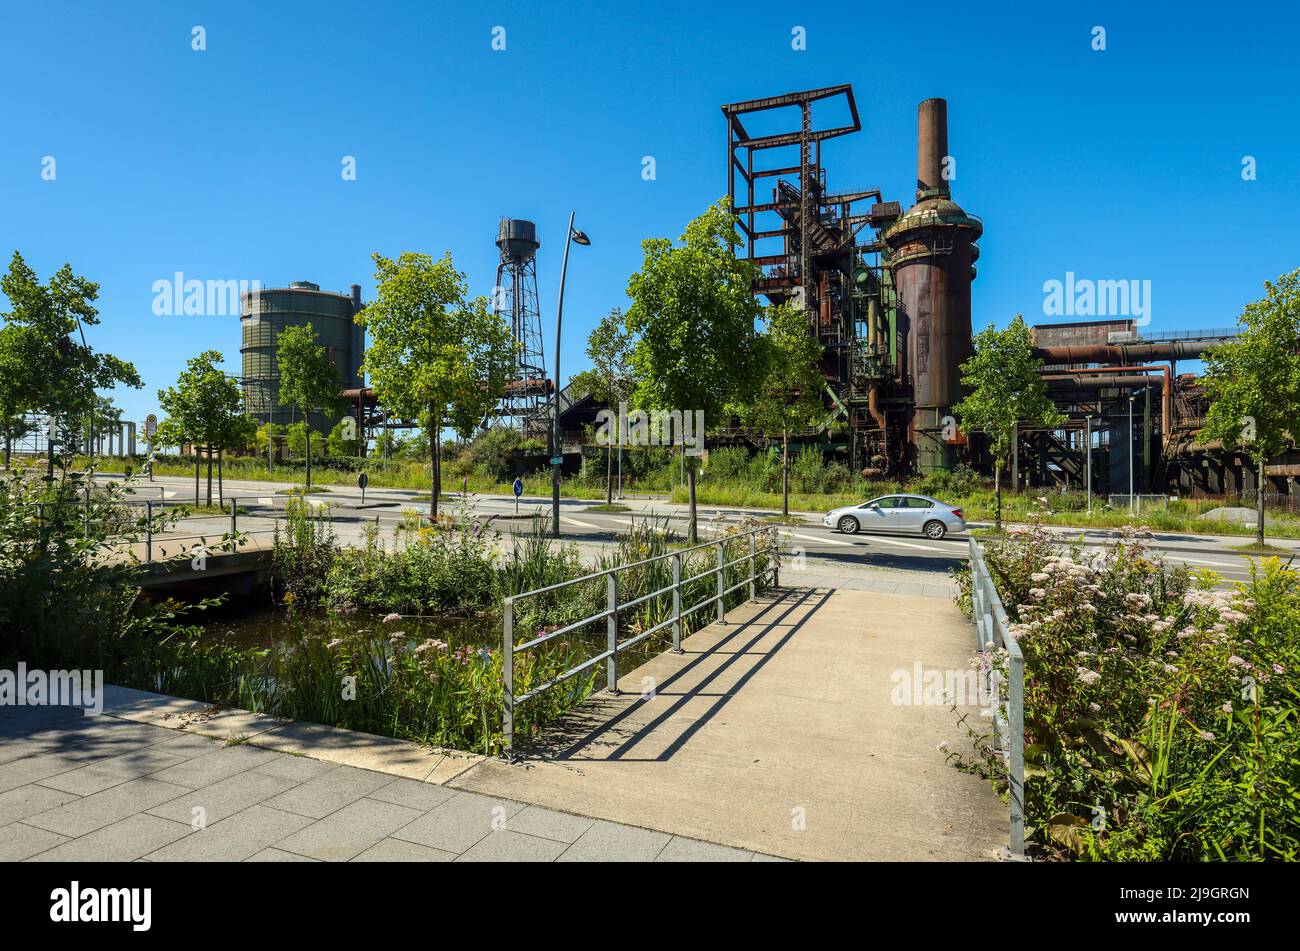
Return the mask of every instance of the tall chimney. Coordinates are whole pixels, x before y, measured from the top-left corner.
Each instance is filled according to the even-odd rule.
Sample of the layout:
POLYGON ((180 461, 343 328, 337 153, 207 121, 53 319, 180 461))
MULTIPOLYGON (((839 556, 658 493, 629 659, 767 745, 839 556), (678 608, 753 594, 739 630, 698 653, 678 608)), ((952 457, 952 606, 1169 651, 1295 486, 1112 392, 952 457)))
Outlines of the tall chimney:
POLYGON ((933 197, 950 197, 949 183, 943 176, 943 163, 948 154, 947 118, 946 99, 932 98, 921 102, 918 107, 917 201, 933 197))

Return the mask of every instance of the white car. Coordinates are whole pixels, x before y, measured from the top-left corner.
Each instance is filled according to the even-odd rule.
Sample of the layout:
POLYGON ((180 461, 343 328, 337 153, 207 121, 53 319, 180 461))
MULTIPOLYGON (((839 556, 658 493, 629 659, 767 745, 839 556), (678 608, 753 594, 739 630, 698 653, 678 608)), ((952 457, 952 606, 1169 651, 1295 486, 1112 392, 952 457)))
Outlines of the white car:
POLYGON ((846 534, 855 534, 859 532, 878 532, 919 534, 932 539, 942 539, 950 532, 963 532, 966 528, 962 510, 925 496, 910 494, 897 494, 879 497, 861 504, 834 509, 824 517, 823 524, 846 534))

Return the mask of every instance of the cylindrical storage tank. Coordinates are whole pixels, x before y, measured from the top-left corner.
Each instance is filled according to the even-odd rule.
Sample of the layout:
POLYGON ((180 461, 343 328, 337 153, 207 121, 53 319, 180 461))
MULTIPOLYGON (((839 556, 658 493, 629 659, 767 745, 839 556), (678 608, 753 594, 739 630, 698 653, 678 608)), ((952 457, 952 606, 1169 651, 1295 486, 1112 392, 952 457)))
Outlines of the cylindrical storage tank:
MULTIPOLYGON (((362 386, 359 370, 362 354, 361 336, 353 320, 360 288, 349 294, 321 291, 315 283, 301 281, 284 288, 265 288, 243 295, 241 313, 242 344, 241 348, 246 412, 265 423, 269 412, 275 425, 285 425, 302 418, 293 409, 282 405, 279 396, 279 372, 275 354, 279 336, 286 328, 310 324, 338 373, 342 389, 362 386)), ((317 415, 311 419, 314 427, 328 432, 342 417, 317 415)))

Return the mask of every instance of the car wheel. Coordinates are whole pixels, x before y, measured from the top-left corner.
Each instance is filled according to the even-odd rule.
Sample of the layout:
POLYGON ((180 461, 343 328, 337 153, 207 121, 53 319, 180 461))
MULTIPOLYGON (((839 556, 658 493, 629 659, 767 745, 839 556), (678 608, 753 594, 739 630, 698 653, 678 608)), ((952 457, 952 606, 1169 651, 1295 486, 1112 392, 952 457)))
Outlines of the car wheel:
POLYGON ((940 540, 946 535, 947 531, 946 527, 941 521, 935 520, 931 520, 924 525, 923 532, 926 537, 935 540, 940 540))
POLYGON ((837 526, 839 531, 845 534, 852 535, 857 533, 860 527, 857 519, 852 516, 844 516, 839 521, 837 526))

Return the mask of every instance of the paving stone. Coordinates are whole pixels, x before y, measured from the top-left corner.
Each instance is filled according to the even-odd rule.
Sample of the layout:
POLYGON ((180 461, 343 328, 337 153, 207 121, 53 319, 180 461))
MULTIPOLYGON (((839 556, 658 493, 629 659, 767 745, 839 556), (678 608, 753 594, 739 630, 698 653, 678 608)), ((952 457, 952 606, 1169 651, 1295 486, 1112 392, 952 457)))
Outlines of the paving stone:
POLYGON ((312 822, 309 818, 259 805, 255 805, 232 816, 176 841, 148 855, 149 861, 241 861, 248 858, 300 830, 312 822))
POLYGON ((341 767, 306 782, 275 797, 266 803, 270 807, 320 819, 388 784, 392 778, 382 774, 345 767, 341 767))
POLYGON ((34 861, 85 861, 108 862, 131 861, 192 833, 191 826, 144 814, 137 814, 60 845, 36 856, 34 861))
POLYGON ((411 779, 399 778, 369 794, 370 798, 405 806, 427 812, 457 795, 457 790, 411 779))
POLYGON ((390 837, 380 841, 352 859, 353 862, 379 861, 384 862, 450 862, 457 858, 456 853, 439 850, 416 843, 390 837))
POLYGON ((491 832, 458 858, 457 862, 552 862, 567 848, 566 843, 502 829, 491 832))
POLYGON ((751 861, 757 863, 770 863, 775 862, 784 863, 794 861, 789 859, 777 856, 760 853, 755 853, 751 861))
POLYGON ((575 861, 645 862, 653 861, 672 838, 668 834, 604 821, 596 821, 590 829, 564 851, 558 860, 562 862, 575 861))
POLYGON ((40 780, 41 784, 53 788, 86 796, 140 777, 186 762, 186 757, 151 747, 144 747, 124 754, 99 760, 40 780))
MULTIPOLYGON (((6 825, 78 800, 79 796, 36 784, 29 784, 0 793, 0 825, 6 825)), ((61 831, 56 828, 49 831, 61 831)))
POLYGON ((243 861, 250 862, 317 862, 317 860, 309 857, 268 847, 243 861))
POLYGON ((69 840, 65 836, 22 823, 16 822, 0 827, 0 861, 11 862, 20 861, 69 840))
POLYGON ((257 772, 304 783, 322 776, 327 773, 339 770, 341 766, 316 760, 303 756, 296 756, 289 754, 276 754, 273 758, 253 768, 257 772))
POLYGON ((347 861, 421 816, 421 811, 390 803, 363 798, 346 806, 277 843, 278 848, 299 853, 324 861, 347 861))
POLYGON ((397 832, 394 837, 455 853, 462 853, 494 830, 494 822, 498 829, 511 817, 523 808, 521 804, 471 793, 462 792, 397 832))
POLYGON ((199 756, 216 751, 221 745, 221 741, 214 738, 176 730, 171 736, 151 747, 184 755, 199 756))
POLYGON ((748 862, 752 860, 754 853, 747 851, 679 836, 674 836, 654 860, 658 862, 748 862))
POLYGON ((292 781, 250 770, 236 774, 209 786, 202 787, 149 810, 148 814, 188 824, 193 820, 195 807, 202 807, 207 824, 211 825, 292 788, 297 784, 292 781))
POLYGON ((0 793, 28 784, 36 782, 69 770, 79 768, 80 764, 70 761, 56 753, 40 753, 5 763, 0 769, 0 793))
MULTIPOLYGON (((146 811, 159 804, 190 791, 183 787, 149 778, 140 778, 29 817, 26 821, 30 824, 69 836, 84 835, 134 814, 146 811)), ((47 789, 47 793, 67 797, 71 795, 47 789)))
POLYGON ((233 775, 253 768, 268 761, 272 754, 248 745, 238 745, 229 747, 221 746, 214 751, 194 758, 174 767, 160 771, 154 775, 156 779, 195 789, 214 784, 233 775))
POLYGON ((566 843, 574 842, 593 825, 595 820, 547 809, 537 806, 528 806, 505 822, 504 829, 566 843))

